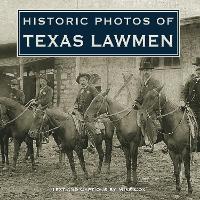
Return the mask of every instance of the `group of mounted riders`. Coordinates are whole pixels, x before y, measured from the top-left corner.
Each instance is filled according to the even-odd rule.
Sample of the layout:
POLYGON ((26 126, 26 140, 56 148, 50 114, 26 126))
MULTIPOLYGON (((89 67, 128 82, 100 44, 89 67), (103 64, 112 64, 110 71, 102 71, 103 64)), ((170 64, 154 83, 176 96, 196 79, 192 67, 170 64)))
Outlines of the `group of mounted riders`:
MULTIPOLYGON (((90 153, 94 153, 94 149, 95 145, 94 140, 94 134, 98 134, 105 129, 104 125, 100 122, 92 124, 86 123, 84 121, 84 114, 87 109, 92 101, 99 93, 97 89, 90 83, 91 76, 86 73, 82 73, 77 77, 76 82, 80 85, 80 89, 77 96, 72 113, 74 116, 77 122, 76 126, 82 134, 87 134, 90 144, 87 149, 90 153)), ((191 108, 195 115, 198 124, 200 121, 200 58, 196 58, 196 62, 192 64, 196 66, 195 75, 193 73, 185 85, 181 95, 180 107, 184 108, 184 107, 188 106, 191 108)), ((154 69, 154 67, 150 61, 146 61, 140 68, 143 72, 141 80, 141 84, 138 95, 133 104, 133 109, 138 110, 138 125, 143 129, 144 128, 140 114, 139 109, 143 102, 143 98, 145 94, 149 91, 153 90, 162 86, 160 82, 152 77, 152 72, 154 69)), ((48 85, 48 81, 46 76, 40 76, 40 89, 39 93, 35 99, 30 103, 39 109, 42 110, 52 107, 53 89, 48 85)), ((23 105, 25 104, 25 97, 24 92, 20 90, 19 86, 19 82, 16 78, 11 81, 11 91, 10 98, 14 100, 23 105)), ((145 151, 149 152, 153 152, 154 145, 149 139, 148 130, 143 130, 142 131, 144 138, 144 142, 146 146, 145 151)), ((48 143, 48 131, 47 130, 43 136, 43 142, 48 143)), ((161 128, 158 120, 155 120, 155 124, 157 124, 157 130, 161 132, 161 128)), ((167 151, 167 146, 164 146, 164 151, 167 151)), ((5 124, 7 120, 6 116, 4 116, 5 124)))
MULTIPOLYGON (((190 76, 181 93, 180 105, 174 105, 167 97, 164 93, 163 86, 158 80, 153 78, 152 74, 154 67, 149 59, 144 60, 140 68, 143 72, 141 77, 139 91, 137 96, 131 107, 125 108, 116 101, 108 97, 108 91, 99 93, 92 83, 90 74, 84 73, 79 74, 76 80, 80 87, 73 109, 70 111, 60 112, 52 107, 53 89, 48 86, 48 81, 45 75, 40 77, 40 90, 35 99, 22 106, 25 102, 25 94, 20 90, 18 80, 15 79, 11 81, 11 89, 10 98, 4 97, 0 97, 1 125, 1 143, 2 141, 2 132, 8 137, 10 137, 5 130, 12 134, 14 144, 13 169, 15 169, 21 143, 25 141, 27 145, 27 155, 30 155, 33 170, 35 170, 35 166, 33 144, 33 139, 36 139, 36 144, 37 150, 36 157, 38 157, 41 138, 42 136, 48 144, 49 133, 52 135, 59 149, 60 155, 65 152, 68 157, 74 180, 78 180, 74 160, 73 151, 76 152, 83 170, 86 178, 88 178, 88 174, 84 160, 83 149, 87 148, 90 153, 95 154, 95 147, 99 156, 99 162, 97 170, 97 174, 101 173, 102 164, 105 157, 108 175, 110 170, 111 155, 112 149, 112 141, 114 130, 117 136, 125 156, 127 173, 126 180, 126 185, 130 185, 131 181, 135 185, 137 182, 137 165, 138 147, 144 146, 146 152, 153 152, 154 144, 163 140, 165 143, 164 150, 169 152, 174 168, 174 173, 176 180, 176 190, 180 193, 180 178, 181 164, 184 163, 185 169, 185 174, 188 185, 188 194, 192 194, 192 188, 190 178, 190 164, 191 154, 194 150, 193 145, 199 153, 200 148, 200 144, 198 128, 200 121, 200 58, 196 58, 196 62, 192 64, 196 67, 195 73, 190 76), (105 140, 105 155, 102 147, 102 141, 105 140)), ((8 139, 6 139, 5 149, 5 153, 2 153, 2 162, 9 166, 8 155, 8 139)), ((1 152, 5 148, 1 146, 1 152)))

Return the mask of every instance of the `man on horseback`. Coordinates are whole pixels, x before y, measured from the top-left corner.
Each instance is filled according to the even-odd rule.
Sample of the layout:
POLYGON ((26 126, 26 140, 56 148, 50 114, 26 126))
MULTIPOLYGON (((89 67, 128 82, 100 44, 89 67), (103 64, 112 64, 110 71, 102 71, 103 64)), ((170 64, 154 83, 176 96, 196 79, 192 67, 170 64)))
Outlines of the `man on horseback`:
MULTIPOLYGON (((53 94, 53 90, 49 85, 48 87, 47 80, 46 76, 40 76, 40 90, 36 98, 34 103, 36 104, 38 109, 43 110, 44 110, 51 107, 52 105, 53 94)), ((45 132, 43 136, 44 144, 45 142, 48 143, 49 141, 49 135, 45 130, 45 132)))
POLYGON ((12 81, 11 79, 11 85, 10 83, 11 89, 10 98, 14 100, 23 105, 24 105, 25 101, 25 95, 23 91, 19 89, 19 84, 17 79, 13 79, 12 81))
MULTIPOLYGON (((133 107, 137 110, 139 109, 143 102, 143 99, 147 92, 162 86, 161 85, 160 82, 152 77, 152 71, 154 68, 150 60, 144 60, 144 61, 142 64, 142 65, 139 70, 143 72, 142 76, 141 83, 139 90, 139 94, 134 103, 133 107)), ((152 153, 154 148, 154 144, 150 142, 149 137, 147 131, 143 122, 142 115, 139 110, 138 112, 138 123, 140 127, 141 127, 145 142, 146 147, 145 147, 144 151, 152 153)), ((156 125, 156 129, 160 129, 160 125, 158 121, 155 118, 154 123, 156 125)))
MULTIPOLYGON (((10 83, 11 92, 10 93, 10 98, 19 103, 23 105, 24 105, 25 101, 25 95, 23 91, 21 89, 20 91, 19 85, 19 81, 16 79, 12 79, 10 83)), ((5 125, 9 120, 8 121, 8 116, 6 114, 2 113, 2 109, 1 108, 2 119, 5 125)), ((12 140, 12 138, 10 138, 10 143, 12 140)))
MULTIPOLYGON (((182 107, 184 107, 187 105, 191 108, 195 115, 198 126, 199 128, 200 126, 200 57, 197 57, 195 63, 192 64, 196 66, 196 68, 195 73, 191 75, 189 79, 186 83, 182 92, 182 99, 180 103, 181 108, 182 107)), ((200 145, 198 145, 197 148, 198 152, 200 149, 200 145)), ((198 137, 198 142, 199 144, 200 140, 198 137)))
MULTIPOLYGON (((74 112, 73 112, 80 121, 82 121, 82 125, 83 123, 83 117, 85 112, 94 98, 98 95, 98 93, 97 89, 89 84, 90 76, 90 75, 86 73, 82 73, 77 77, 76 82, 80 85, 80 89, 79 91, 76 99, 74 108, 74 112)), ((95 132, 100 133, 100 129, 98 128, 93 127, 93 124, 88 123, 83 125, 85 130, 81 130, 81 132, 86 131, 90 142, 91 142, 91 144, 87 149, 90 153, 94 153, 94 149, 95 145, 94 141, 93 132, 95 132)))
POLYGON ((52 105, 53 94, 53 90, 49 85, 48 87, 47 80, 46 76, 41 76, 40 79, 40 90, 36 98, 36 102, 39 108, 43 110, 47 109, 45 108, 50 108, 52 105))

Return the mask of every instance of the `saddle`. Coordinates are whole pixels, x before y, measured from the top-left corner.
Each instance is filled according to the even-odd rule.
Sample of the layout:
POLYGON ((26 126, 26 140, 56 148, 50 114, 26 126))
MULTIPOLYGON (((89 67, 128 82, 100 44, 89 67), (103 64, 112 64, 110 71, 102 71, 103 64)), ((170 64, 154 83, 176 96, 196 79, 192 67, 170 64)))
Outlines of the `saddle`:
POLYGON ((197 138, 199 136, 198 131, 198 123, 197 123, 195 115, 191 108, 187 106, 186 109, 186 114, 189 124, 191 135, 193 139, 197 138))
POLYGON ((190 141, 190 145, 192 148, 193 153, 194 151, 198 151, 198 145, 199 131, 198 122, 197 124, 196 118, 194 113, 190 107, 186 106, 185 110, 187 119, 189 125, 190 131, 191 140, 190 141))
MULTIPOLYGON (((35 131, 29 131, 28 133, 29 137, 30 137, 35 140, 39 138, 43 135, 46 130, 47 132, 47 127, 43 127, 43 124, 42 124, 41 123, 39 130, 35 131)), ((34 115, 34 119, 36 117, 37 113, 38 110, 42 112, 43 112, 43 119, 45 115, 45 112, 43 110, 36 108, 35 107, 33 111, 34 115)), ((43 120, 42 122, 43 123, 43 120)))
POLYGON ((86 135, 87 135, 88 130, 90 132, 92 132, 92 134, 101 134, 101 131, 106 129, 105 128, 105 127, 102 120, 99 120, 93 124, 92 125, 92 126, 87 123, 85 123, 82 115, 77 111, 75 111, 74 113, 73 111, 72 117, 74 121, 76 128, 79 134, 83 136, 86 135))
POLYGON ((145 143, 146 144, 150 143, 152 146, 155 142, 156 144, 157 138, 159 131, 161 131, 161 126, 160 122, 156 118, 154 119, 150 118, 152 119, 146 117, 146 121, 144 118, 141 112, 138 111, 137 114, 137 125, 141 128, 142 136, 143 134, 143 139, 146 140, 145 143))

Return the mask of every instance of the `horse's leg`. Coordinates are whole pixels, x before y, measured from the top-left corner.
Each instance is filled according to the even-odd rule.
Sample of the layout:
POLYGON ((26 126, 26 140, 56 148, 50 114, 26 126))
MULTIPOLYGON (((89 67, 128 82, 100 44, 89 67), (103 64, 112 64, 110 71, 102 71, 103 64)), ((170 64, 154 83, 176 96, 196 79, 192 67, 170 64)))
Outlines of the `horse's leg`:
POLYGON ((40 156, 41 158, 42 144, 42 134, 39 134, 39 136, 36 140, 36 147, 37 149, 36 154, 36 158, 37 160, 40 156))
POLYGON ((2 165, 4 168, 5 162, 5 158, 4 145, 3 137, 0 137, 1 153, 2 159, 2 165))
POLYGON ((131 158, 130 151, 130 147, 129 147, 122 145, 122 147, 126 160, 127 175, 127 176, 125 184, 127 186, 129 186, 131 182, 131 158))
POLYGON ((16 169, 16 165, 19 154, 20 147, 23 140, 21 139, 13 137, 15 138, 13 138, 14 142, 14 150, 13 161, 12 170, 15 170, 16 169))
POLYGON ((27 146, 26 156, 25 154, 24 161, 27 161, 29 156, 30 156, 29 148, 27 146))
POLYGON ((187 147, 185 154, 184 152, 183 158, 185 170, 185 176, 187 181, 188 187, 188 195, 191 195, 193 190, 191 185, 190 174, 190 162, 191 158, 190 151, 187 147))
POLYGON ((4 142, 3 140, 4 146, 5 160, 5 164, 6 164, 3 169, 3 170, 7 170, 9 167, 9 161, 8 152, 9 140, 9 136, 6 134, 4 138, 3 137, 4 142))
POLYGON ((28 150, 30 153, 30 157, 32 164, 32 170, 36 170, 35 162, 34 157, 34 152, 33 143, 33 139, 28 136, 25 138, 26 145, 27 143, 28 150))
POLYGON ((84 173, 86 179, 88 179, 88 173, 86 168, 85 163, 83 152, 83 148, 82 150, 79 146, 76 150, 77 155, 79 159, 81 167, 84 173))
POLYGON ((73 180, 76 181, 77 179, 77 175, 75 167, 74 158, 73 154, 73 150, 69 150, 71 151, 67 150, 66 153, 69 160, 70 165, 72 172, 73 176, 73 180))
POLYGON ((179 167, 180 159, 180 155, 174 153, 173 151, 169 150, 169 153, 173 163, 174 169, 174 173, 176 181, 176 191, 179 192, 180 192, 181 188, 180 183, 180 165, 179 167))
POLYGON ((54 140, 56 143, 59 149, 58 152, 59 150, 59 163, 57 164, 59 168, 60 167, 61 167, 63 163, 63 159, 65 155, 64 151, 63 150, 61 139, 59 138, 58 134, 54 133, 52 135, 54 139, 54 140))
POLYGON ((105 154, 105 163, 107 167, 106 172, 108 174, 110 174, 110 165, 111 161, 112 147, 112 138, 106 138, 105 141, 105 147, 106 145, 105 154))
POLYGON ((137 183, 137 171, 136 173, 137 169, 137 165, 138 149, 138 145, 137 147, 136 143, 132 142, 130 143, 130 147, 132 162, 132 169, 133 181, 133 185, 136 185, 137 183))
POLYGON ((99 162, 96 172, 95 171, 94 175, 99 175, 101 172, 103 162, 104 154, 102 146, 102 142, 103 138, 102 140, 102 135, 96 135, 95 138, 95 144, 99 157, 99 162))
POLYGON ((37 138, 36 141, 36 154, 35 159, 37 160, 39 157, 40 151, 39 146, 40 146, 39 142, 39 138, 37 138))
POLYGON ((63 160, 62 162, 63 155, 62 150, 59 149, 59 165, 62 165, 63 160))

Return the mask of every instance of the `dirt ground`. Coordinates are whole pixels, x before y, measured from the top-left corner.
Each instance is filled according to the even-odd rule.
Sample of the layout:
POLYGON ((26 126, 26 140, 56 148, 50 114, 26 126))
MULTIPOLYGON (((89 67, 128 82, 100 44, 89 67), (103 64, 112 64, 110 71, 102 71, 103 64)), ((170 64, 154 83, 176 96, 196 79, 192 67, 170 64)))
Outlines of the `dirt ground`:
MULTIPOLYGON (((0 169, 0 199, 5 200, 11 199, 22 200, 32 199, 36 200, 47 199, 58 200, 56 199, 79 200, 90 200, 88 199, 103 200, 111 199, 118 200, 127 200, 131 199, 142 200, 157 200, 178 199, 182 200, 186 199, 200 199, 200 157, 199 155, 194 159, 199 160, 192 165, 191 170, 192 183, 194 192, 193 193, 192 198, 187 198, 187 184, 185 179, 183 179, 181 192, 178 196, 175 191, 175 183, 172 164, 168 154, 161 153, 162 143, 156 145, 155 150, 152 154, 144 152, 141 147, 139 151, 138 164, 138 177, 139 181, 136 187, 127 188, 123 184, 125 180, 126 174, 125 159, 121 149, 114 148, 112 153, 111 172, 110 176, 107 176, 104 172, 104 168, 100 177, 91 177, 96 168, 98 160, 97 153, 94 156, 85 151, 86 166, 91 176, 90 180, 85 180, 76 156, 76 166, 79 177, 78 185, 74 185, 71 178, 71 170, 67 158, 62 167, 58 168, 58 155, 55 150, 55 143, 51 137, 49 144, 43 145, 43 157, 39 159, 36 173, 31 171, 31 162, 26 163, 22 161, 25 155, 26 147, 24 143, 21 147, 20 156, 18 161, 16 173, 14 173, 11 177, 8 172, 2 171, 2 166, 0 169)), ((13 149, 13 145, 11 142, 10 147, 10 159, 12 162, 13 149)), ((117 142, 116 137, 114 142, 117 142)))

